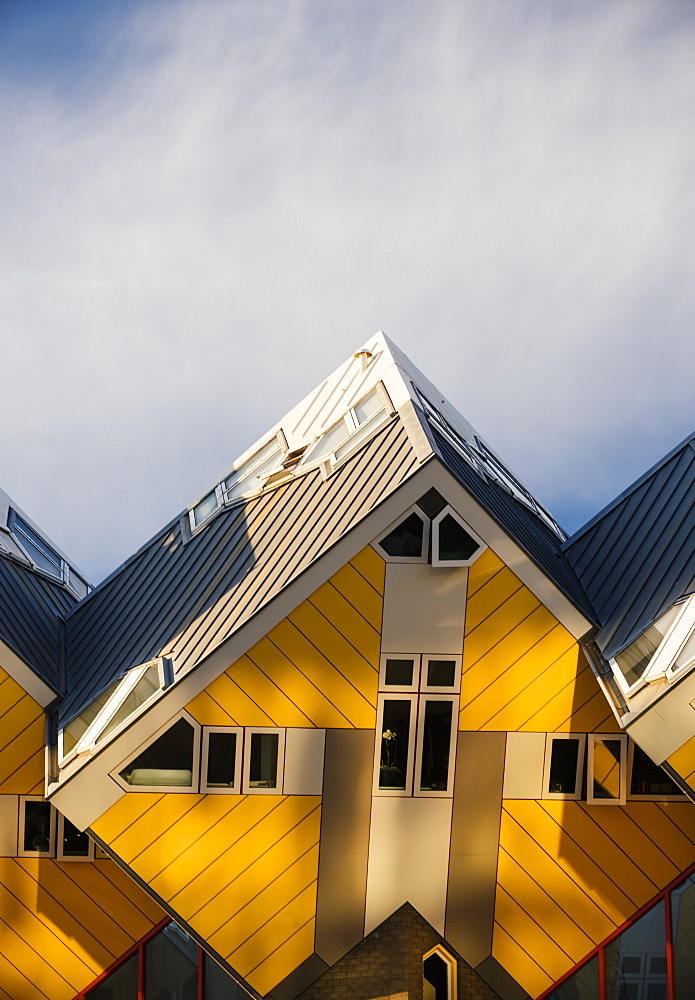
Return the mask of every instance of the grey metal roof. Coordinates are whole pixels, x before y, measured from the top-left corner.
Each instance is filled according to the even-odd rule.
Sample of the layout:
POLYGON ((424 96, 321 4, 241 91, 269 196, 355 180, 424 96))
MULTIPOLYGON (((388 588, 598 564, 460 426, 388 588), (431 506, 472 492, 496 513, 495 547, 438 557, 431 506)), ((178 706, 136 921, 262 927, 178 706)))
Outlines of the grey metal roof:
POLYGON ((677 599, 695 591, 695 433, 681 443, 568 540, 564 550, 598 615, 602 626, 597 641, 605 657, 611 657, 639 634, 677 599))
POLYGON ((62 585, 55 583, 9 556, 0 553, 0 637, 50 685, 58 690, 60 686, 59 647, 63 616, 72 608, 76 600, 62 585))
POLYGON ((589 621, 596 622, 594 612, 569 562, 562 551, 562 540, 535 512, 497 483, 493 478, 479 474, 439 432, 436 427, 427 420, 430 436, 436 453, 455 477, 487 511, 503 529, 526 553, 582 613, 589 621))
POLYGON ((324 481, 316 469, 217 514, 205 528, 184 544, 180 518, 175 519, 77 606, 67 622, 66 637, 69 692, 61 707, 61 719, 65 724, 126 670, 174 648, 176 673, 180 674, 208 654, 302 572, 336 540, 419 467, 401 420, 394 420, 324 481))

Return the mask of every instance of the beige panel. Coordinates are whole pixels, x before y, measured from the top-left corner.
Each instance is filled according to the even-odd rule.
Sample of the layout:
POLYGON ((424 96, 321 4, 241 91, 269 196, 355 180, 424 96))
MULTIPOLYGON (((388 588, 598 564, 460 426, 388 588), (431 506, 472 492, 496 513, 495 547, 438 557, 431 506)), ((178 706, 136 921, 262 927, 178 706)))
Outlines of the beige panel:
POLYGON ((502 785, 505 756, 505 734, 493 732, 470 733, 458 733, 457 755, 445 937, 469 964, 475 966, 491 954, 497 866, 497 857, 502 797, 502 785))
POLYGON ((517 799, 542 799, 546 733, 512 733, 507 734, 504 774, 503 797, 517 799))
POLYGON ((330 730, 326 733, 316 931, 316 953, 331 966, 362 939, 364 927, 374 742, 374 732, 370 730, 330 730))
POLYGON ((387 652, 403 652, 458 653, 462 651, 468 569, 464 568, 449 568, 433 567, 426 564, 400 565, 388 562, 386 569, 382 635, 382 651, 387 652))
POLYGON ((56 694, 4 641, 0 639, 0 664, 13 679, 41 706, 45 707, 56 699, 56 694))
POLYGON ((16 857, 18 844, 18 810, 19 795, 0 795, 0 857, 16 857))
POLYGON ((453 800, 400 797, 374 797, 372 803, 372 818, 370 836, 365 929, 368 934, 404 903, 409 901, 439 934, 444 934, 449 851, 453 800))
POLYGON ((322 791, 323 779, 325 729, 316 729, 287 728, 286 732, 283 794, 312 795, 320 795, 322 791))
POLYGON ((660 764, 674 753, 695 734, 695 711, 691 703, 695 698, 695 670, 676 684, 655 704, 633 721, 627 716, 623 718, 623 723, 630 736, 645 750, 655 763, 660 764))
POLYGON ((61 787, 56 782, 48 786, 48 795, 54 805, 63 815, 67 815, 71 822, 81 830, 85 830, 123 796, 127 793, 109 775, 105 775, 99 780, 91 780, 87 787, 89 794, 82 796, 75 794, 75 788, 68 784, 61 787), (51 793, 56 790, 55 794, 51 793))

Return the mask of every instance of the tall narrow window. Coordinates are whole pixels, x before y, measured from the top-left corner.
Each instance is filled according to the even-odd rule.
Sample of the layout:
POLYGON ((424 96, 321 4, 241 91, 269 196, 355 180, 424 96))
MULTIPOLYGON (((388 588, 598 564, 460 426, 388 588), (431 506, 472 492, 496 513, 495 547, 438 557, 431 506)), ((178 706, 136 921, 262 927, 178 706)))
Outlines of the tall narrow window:
POLYGON ((456 964, 453 958, 442 948, 438 946, 423 957, 423 1000, 455 1000, 456 992, 456 984, 455 980, 456 964))
POLYGON ((70 820, 59 814, 58 821, 58 847, 57 854, 58 860, 91 860, 94 854, 92 844, 87 833, 79 830, 70 820))
POLYGON ((626 800, 627 782, 627 736, 623 735, 607 736, 595 734, 589 734, 589 758, 587 784, 587 802, 591 804, 624 804, 626 800))
POLYGON ((380 698, 377 732, 378 761, 376 780, 376 787, 383 792, 410 792, 411 784, 411 767, 413 746, 413 733, 415 718, 415 700, 413 696, 401 695, 401 696, 380 698))
POLYGON ((563 734, 549 734, 546 741, 544 776, 544 798, 577 799, 581 797, 585 741, 585 735, 563 734))
POLYGON ((50 857, 55 855, 55 812, 49 802, 39 797, 32 796, 20 798, 20 810, 19 849, 18 853, 20 857, 39 855, 50 857))
POLYGON ((243 792, 270 793, 277 793, 282 791, 284 756, 284 730, 274 729, 249 729, 247 733, 247 751, 245 755, 243 792))
POLYGON ((418 739, 418 753, 416 763, 416 773, 419 777, 419 786, 416 790, 416 794, 446 794, 450 791, 451 781, 450 763, 455 751, 455 729, 452 724, 454 704, 452 700, 439 696, 421 697, 418 739))
POLYGON ((203 734, 201 780, 201 792, 240 792, 240 770, 242 751, 242 729, 217 727, 204 727, 203 734))

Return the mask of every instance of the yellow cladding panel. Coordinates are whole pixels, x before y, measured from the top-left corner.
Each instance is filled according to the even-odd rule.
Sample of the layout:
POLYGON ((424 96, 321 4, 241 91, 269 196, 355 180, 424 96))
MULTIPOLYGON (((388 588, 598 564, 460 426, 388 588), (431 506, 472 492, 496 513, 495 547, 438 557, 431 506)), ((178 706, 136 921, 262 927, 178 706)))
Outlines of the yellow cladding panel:
POLYGON ((33 793, 42 793, 45 779, 44 766, 45 719, 43 709, 23 689, 23 688, 0 667, 0 793, 28 794, 33 793))
POLYGON ((626 806, 603 805, 587 806, 584 802, 553 800, 505 800, 501 824, 493 954, 533 997, 577 963, 595 946, 695 861, 695 811, 690 803, 629 802, 626 806), (552 940, 546 933, 552 926, 552 940))
POLYGON ((471 567, 466 614, 466 630, 459 729, 466 731, 574 731, 581 720, 583 731, 594 731, 610 723, 611 713, 575 639, 499 559, 488 551, 471 567))
POLYGON ((23 859, 1 858, 0 863, 0 930, 3 954, 11 958, 11 965, 4 957, 0 962, 0 983, 14 1000, 69 1000, 88 985, 165 916, 136 884, 107 859, 94 862, 61 862, 40 858, 23 859))
POLYGON ((187 709, 198 722, 205 725, 276 726, 332 728, 374 728, 385 566, 378 554, 369 547, 362 551, 209 686, 188 705, 187 709))
POLYGON ((668 758, 667 763, 690 785, 695 783, 695 736, 693 736, 673 754, 668 758))
POLYGON ((124 796, 97 821, 93 831, 109 843, 126 864, 195 931, 255 987, 267 992, 313 952, 313 922, 315 917, 321 804, 320 796, 245 795, 183 795, 144 793, 124 796))

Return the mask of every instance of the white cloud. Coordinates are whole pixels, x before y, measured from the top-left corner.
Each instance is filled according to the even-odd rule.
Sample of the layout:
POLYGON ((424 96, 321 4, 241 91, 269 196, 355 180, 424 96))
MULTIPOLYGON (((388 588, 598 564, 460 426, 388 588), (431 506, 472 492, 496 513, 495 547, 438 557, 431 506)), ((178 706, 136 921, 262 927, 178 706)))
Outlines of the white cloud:
POLYGON ((104 71, 86 70, 83 91, 52 88, 47 80, 0 83, 0 102, 13 110, 3 120, 1 276, 4 461, 1 484, 89 571, 101 576, 175 513, 246 446, 378 327, 384 328, 556 511, 593 511, 690 430, 693 349, 693 28, 690 6, 654 2, 488 4, 402 0, 346 3, 197 0, 143 4, 104 27, 104 71))

